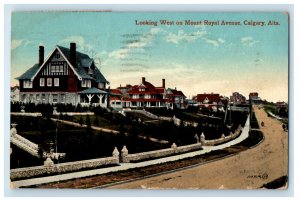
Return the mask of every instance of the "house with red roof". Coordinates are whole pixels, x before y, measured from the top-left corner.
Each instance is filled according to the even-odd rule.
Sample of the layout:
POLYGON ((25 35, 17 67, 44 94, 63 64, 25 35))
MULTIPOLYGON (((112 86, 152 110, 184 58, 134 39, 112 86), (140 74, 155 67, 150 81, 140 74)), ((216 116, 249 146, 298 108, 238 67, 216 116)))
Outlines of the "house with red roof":
POLYGON ((166 103, 167 99, 166 98, 165 79, 162 79, 162 86, 155 87, 154 85, 147 81, 145 77, 142 77, 141 83, 140 84, 131 86, 131 85, 126 85, 129 86, 126 90, 122 88, 124 91, 122 99, 123 107, 137 108, 144 107, 166 107, 166 103))
POLYGON ((201 94, 197 94, 197 96, 193 97, 193 100, 196 101, 199 107, 203 107, 211 109, 214 111, 217 111, 218 107, 218 106, 223 107, 224 107, 224 99, 220 94, 210 93, 205 93, 201 94))

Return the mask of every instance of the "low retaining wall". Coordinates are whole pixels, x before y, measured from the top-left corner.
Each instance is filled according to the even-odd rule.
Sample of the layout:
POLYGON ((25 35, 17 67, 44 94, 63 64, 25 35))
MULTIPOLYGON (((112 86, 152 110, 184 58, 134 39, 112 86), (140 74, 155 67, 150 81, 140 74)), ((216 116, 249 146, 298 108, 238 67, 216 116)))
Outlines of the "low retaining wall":
POLYGON ((60 115, 61 114, 71 116, 82 115, 80 116, 94 115, 94 112, 56 112, 58 113, 53 113, 53 115, 60 115))
POLYGON ((183 121, 175 116, 171 117, 159 116, 153 114, 145 110, 132 110, 124 109, 123 111, 125 112, 138 113, 142 114, 150 118, 158 120, 171 121, 169 122, 173 121, 175 125, 179 126, 181 123, 182 121, 184 126, 190 126, 197 127, 198 125, 198 123, 196 122, 187 121, 183 121))
MULTIPOLYGON (((35 117, 42 116, 42 113, 34 112, 36 113, 22 112, 12 112, 9 114, 17 116, 30 116, 35 117)), ((94 112, 62 112, 63 115, 74 116, 79 115, 83 116, 90 115, 94 115, 94 112)), ((56 113, 53 113, 53 115, 59 115, 62 113, 58 112, 54 112, 56 113)))
POLYGON ((40 113, 32 113, 18 112, 12 112, 9 114, 17 116, 28 116, 35 117, 42 116, 42 114, 40 113))
POLYGON ((38 150, 34 149, 31 147, 18 140, 15 138, 11 138, 10 141, 11 139, 11 143, 15 145, 21 149, 23 149, 25 151, 38 158, 40 157, 38 153, 38 150))
POLYGON ((13 136, 11 137, 14 138, 19 141, 23 143, 28 146, 34 150, 38 151, 36 150, 38 150, 38 145, 21 136, 17 134, 16 134, 13 136))
POLYGON ((171 155, 189 152, 190 151, 200 150, 202 148, 201 143, 199 143, 195 144, 177 147, 176 144, 173 144, 171 148, 164 149, 146 152, 139 153, 133 154, 128 154, 126 147, 122 149, 121 154, 121 162, 132 162, 150 159, 152 159, 169 156, 171 155))
POLYGON ((240 125, 237 130, 236 129, 235 133, 231 133, 231 134, 225 137, 222 137, 218 139, 210 140, 206 140, 202 138, 204 137, 201 137, 201 142, 203 145, 204 146, 212 146, 224 143, 234 139, 238 137, 241 133, 243 128, 240 125))
POLYGON ((10 174, 10 179, 13 180, 27 178, 45 175, 53 174, 57 174, 82 170, 92 168, 96 168, 105 165, 112 165, 119 164, 119 158, 117 157, 106 157, 108 158, 103 158, 87 160, 72 162, 65 163, 55 164, 48 166, 41 166, 29 167, 25 168, 11 169, 10 174))

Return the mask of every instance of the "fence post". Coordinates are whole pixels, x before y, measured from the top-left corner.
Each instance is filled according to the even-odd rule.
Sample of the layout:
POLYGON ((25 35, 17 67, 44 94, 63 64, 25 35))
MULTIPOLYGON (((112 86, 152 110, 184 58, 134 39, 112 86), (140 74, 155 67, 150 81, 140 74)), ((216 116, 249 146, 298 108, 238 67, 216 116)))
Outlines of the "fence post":
POLYGON ((119 162, 119 152, 117 148, 118 147, 115 147, 112 153, 112 155, 113 157, 118 159, 118 164, 119 162))
POLYGON ((126 146, 124 145, 121 151, 121 162, 126 163, 130 162, 129 158, 128 157, 128 150, 126 146))
POLYGON ((12 123, 11 125, 12 127, 10 132, 12 137, 16 135, 17 133, 16 126, 18 125, 16 123, 12 123))
POLYGON ((49 155, 48 156, 47 158, 44 162, 44 166, 46 169, 48 174, 49 173, 50 173, 54 167, 54 163, 51 159, 49 155))
POLYGON ((175 151, 173 152, 177 153, 177 146, 174 142, 171 146, 171 148, 175 151))
POLYGON ((203 132, 202 133, 200 137, 200 140, 202 145, 205 145, 205 136, 203 132))

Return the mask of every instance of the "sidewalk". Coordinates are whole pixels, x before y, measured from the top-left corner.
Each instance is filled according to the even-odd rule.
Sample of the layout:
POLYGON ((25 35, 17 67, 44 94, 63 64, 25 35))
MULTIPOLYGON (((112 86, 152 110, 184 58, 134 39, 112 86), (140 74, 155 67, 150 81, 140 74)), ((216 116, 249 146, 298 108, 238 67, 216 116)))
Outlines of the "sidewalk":
POLYGON ((246 122, 246 123, 240 136, 232 141, 220 145, 214 146, 202 146, 203 150, 191 152, 179 155, 162 158, 143 162, 137 163, 121 163, 120 166, 83 171, 79 172, 63 174, 59 175, 39 178, 35 178, 17 181, 11 182, 11 188, 16 188, 29 186, 47 183, 61 181, 91 176, 127 170, 135 168, 140 168, 152 165, 175 161, 196 156, 211 152, 211 151, 223 149, 239 143, 246 139, 249 135, 249 115, 246 122))

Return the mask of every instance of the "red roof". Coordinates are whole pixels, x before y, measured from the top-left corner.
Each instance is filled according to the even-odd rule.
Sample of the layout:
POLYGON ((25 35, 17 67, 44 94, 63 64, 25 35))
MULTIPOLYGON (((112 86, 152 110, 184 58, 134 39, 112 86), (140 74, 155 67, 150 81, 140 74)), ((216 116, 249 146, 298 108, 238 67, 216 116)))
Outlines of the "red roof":
POLYGON ((174 95, 175 96, 185 96, 182 91, 172 90, 172 92, 174 95))
POLYGON ((220 96, 219 94, 215 94, 211 93, 212 94, 197 94, 197 96, 195 98, 196 101, 199 102, 203 103, 207 98, 208 102, 208 103, 215 102, 219 102, 220 100, 220 96))
POLYGON ((128 91, 128 94, 159 94, 161 93, 161 89, 165 89, 163 88, 159 89, 155 88, 152 84, 146 81, 145 81, 140 85, 136 85, 132 86, 131 90, 128 91))
POLYGON ((150 99, 145 99, 141 98, 137 99, 127 98, 123 98, 123 101, 138 102, 155 102, 166 101, 166 99, 152 99, 154 98, 150 99))
POLYGON ((110 101, 121 100, 120 96, 116 96, 112 97, 108 97, 110 98, 110 101))
POLYGON ((110 92, 114 94, 120 94, 121 95, 122 94, 120 90, 118 89, 110 89, 110 92))
POLYGON ((161 87, 155 87, 155 91, 160 94, 163 94, 165 92, 165 88, 161 87))

